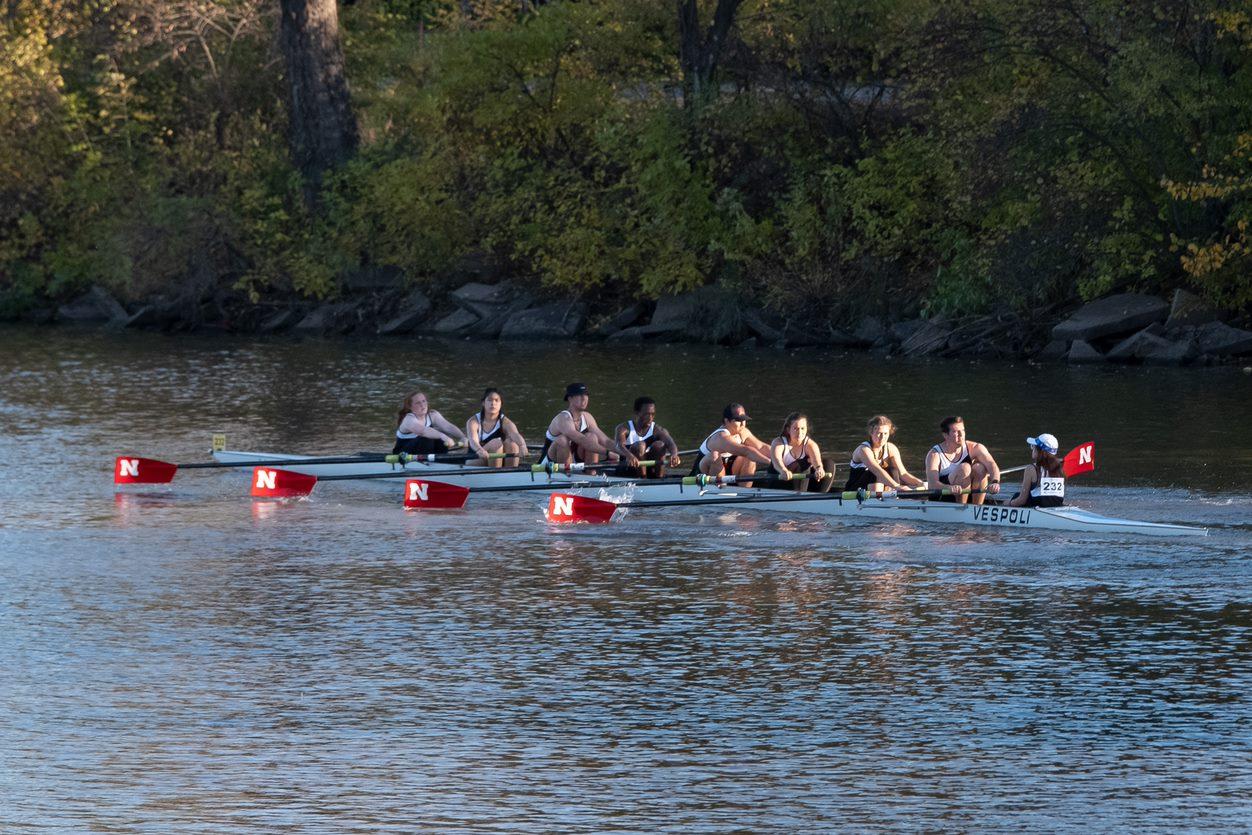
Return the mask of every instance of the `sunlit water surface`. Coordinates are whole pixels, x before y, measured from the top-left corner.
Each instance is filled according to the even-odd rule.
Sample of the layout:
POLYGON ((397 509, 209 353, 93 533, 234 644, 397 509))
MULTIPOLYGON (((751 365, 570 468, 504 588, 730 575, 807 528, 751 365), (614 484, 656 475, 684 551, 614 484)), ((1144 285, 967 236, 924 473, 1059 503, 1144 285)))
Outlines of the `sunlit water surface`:
POLYGON ((1252 492, 1252 378, 1235 369, 1078 369, 678 347, 616 349, 429 342, 272 342, 11 328, 0 332, 0 830, 223 831, 593 831, 1040 830, 1245 831, 1252 819, 1252 492), (809 411, 817 438, 843 459, 870 413, 894 416, 908 463, 917 470, 938 418, 957 411, 1006 466, 1025 458, 1024 436, 1050 430, 1067 446, 1095 439, 1100 470, 1070 484, 1073 501, 1105 514, 1210 526, 1207 539, 1171 540, 856 523, 739 509, 635 511, 614 527, 549 528, 537 494, 481 500, 462 513, 404 513, 395 491, 326 483, 306 502, 252 502, 243 474, 183 472, 171 486, 114 494, 111 457, 123 451, 178 461, 203 461, 212 432, 226 432, 233 448, 337 453, 386 447, 401 393, 420 384, 447 415, 462 421, 487 383, 505 388, 507 413, 535 440, 572 379, 586 380, 602 424, 622 419, 637 393, 657 397, 663 422, 689 447, 714 428, 725 400, 744 400, 764 435, 793 407, 809 411))

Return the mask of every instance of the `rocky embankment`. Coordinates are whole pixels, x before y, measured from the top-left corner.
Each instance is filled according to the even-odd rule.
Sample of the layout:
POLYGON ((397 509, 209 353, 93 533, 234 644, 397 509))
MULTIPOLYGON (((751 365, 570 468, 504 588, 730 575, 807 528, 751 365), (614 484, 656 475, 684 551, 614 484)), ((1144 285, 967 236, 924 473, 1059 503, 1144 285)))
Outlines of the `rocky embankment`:
POLYGON ((595 339, 627 345, 648 342, 701 342, 742 347, 786 348, 816 346, 862 349, 884 355, 1034 359, 1045 362, 1198 365, 1232 362, 1252 355, 1252 331, 1228 324, 1198 297, 1179 289, 1170 301, 1147 295, 1119 293, 1070 310, 1049 310, 1028 318, 1011 312, 890 322, 867 316, 851 328, 804 328, 744 305, 728 291, 714 286, 620 309, 589 311, 586 302, 543 300, 511 281, 469 281, 436 301, 422 291, 400 288, 394 275, 360 279, 337 301, 254 304, 208 299, 191 305, 158 299, 126 307, 98 286, 65 305, 35 317, 36 321, 99 324, 118 329, 205 330, 267 334, 285 333, 316 336, 353 334, 397 338, 420 335, 460 338, 519 340, 595 339))

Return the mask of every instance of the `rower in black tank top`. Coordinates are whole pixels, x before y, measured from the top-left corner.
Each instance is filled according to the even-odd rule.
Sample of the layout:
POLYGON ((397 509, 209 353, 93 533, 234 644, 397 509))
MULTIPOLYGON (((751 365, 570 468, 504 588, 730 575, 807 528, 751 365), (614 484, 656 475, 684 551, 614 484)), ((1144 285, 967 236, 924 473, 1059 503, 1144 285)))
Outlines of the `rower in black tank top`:
POLYGON ((485 428, 484 418, 481 410, 476 414, 479 424, 479 443, 481 447, 498 438, 504 439, 503 423, 505 416, 502 411, 499 415, 495 425, 490 432, 484 433, 485 428))
MULTIPOLYGON (((808 459, 807 444, 805 450, 798 457, 794 455, 792 449, 789 445, 783 453, 783 463, 793 474, 808 473, 812 468, 812 462, 808 459)), ((790 481, 783 481, 779 478, 781 474, 772 461, 767 471, 772 477, 764 486, 772 488, 796 488, 796 482, 790 481)), ((786 439, 780 436, 771 442, 771 446, 781 440, 786 444, 786 439)))
MULTIPOLYGON (((849 491, 866 489, 879 481, 873 472, 863 463, 855 462, 855 454, 849 464, 849 476, 843 489, 849 491)), ((862 441, 856 449, 864 449, 863 455, 873 456, 875 461, 885 472, 890 472, 888 465, 889 461, 887 444, 880 447, 880 453, 875 456, 871 444, 867 441, 862 441)))

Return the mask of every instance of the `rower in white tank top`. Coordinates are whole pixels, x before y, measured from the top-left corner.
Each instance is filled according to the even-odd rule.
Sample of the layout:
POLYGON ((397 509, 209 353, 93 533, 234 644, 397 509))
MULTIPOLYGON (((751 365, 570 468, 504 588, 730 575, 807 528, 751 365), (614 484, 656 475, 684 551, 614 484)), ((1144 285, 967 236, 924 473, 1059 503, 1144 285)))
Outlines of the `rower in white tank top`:
POLYGON ((581 383, 572 383, 566 388, 565 399, 568 406, 554 417, 545 431, 545 441, 541 456, 541 463, 567 464, 572 463, 594 464, 611 455, 613 443, 599 427, 594 418, 587 410, 589 403, 589 394, 587 386, 581 383))
POLYGON ((945 452, 939 444, 932 446, 932 451, 938 455, 941 465, 938 470, 939 480, 944 484, 949 484, 949 477, 952 470, 955 466, 971 461, 967 442, 962 444, 959 449, 951 455, 945 452))
POLYGON ((726 435, 730 437, 731 433, 726 427, 719 427, 704 440, 699 447, 699 454, 701 457, 710 456, 717 454, 721 456, 723 460, 727 460, 733 457, 733 453, 727 452, 714 453, 710 449, 709 442, 720 435, 726 435))
POLYGON ((637 478, 662 478, 666 473, 666 468, 681 465, 681 459, 677 445, 669 432, 656 422, 657 408, 655 400, 647 396, 641 396, 635 399, 632 417, 616 426, 613 433, 616 451, 619 457, 619 465, 615 472, 617 476, 637 478), (655 462, 647 467, 638 465, 644 460, 655 462))
POLYGON ((747 426, 747 422, 751 419, 741 403, 730 403, 723 410, 722 426, 712 432, 700 445, 691 474, 712 476, 733 475, 740 479, 742 483, 752 483, 743 479, 754 474, 758 466, 768 466, 770 462, 770 446, 755 436, 747 426))
POLYGON ((632 445, 645 442, 651 439, 655 433, 656 427, 655 423, 650 424, 644 434, 640 434, 636 428, 632 419, 628 419, 627 423, 628 429, 628 433, 626 443, 632 445))

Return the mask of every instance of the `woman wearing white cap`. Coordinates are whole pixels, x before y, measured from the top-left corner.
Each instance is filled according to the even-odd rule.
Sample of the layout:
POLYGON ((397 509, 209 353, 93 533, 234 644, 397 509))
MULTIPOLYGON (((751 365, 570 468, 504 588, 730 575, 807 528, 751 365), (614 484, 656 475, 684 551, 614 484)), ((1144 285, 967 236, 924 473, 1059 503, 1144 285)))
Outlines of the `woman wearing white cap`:
POLYGON ((1032 464, 1024 470, 1021 490, 1010 500, 1009 505, 1017 507, 1058 507, 1064 504, 1065 481, 1062 461, 1057 456, 1060 444, 1054 435, 1043 433, 1036 437, 1026 438, 1032 452, 1032 464))

